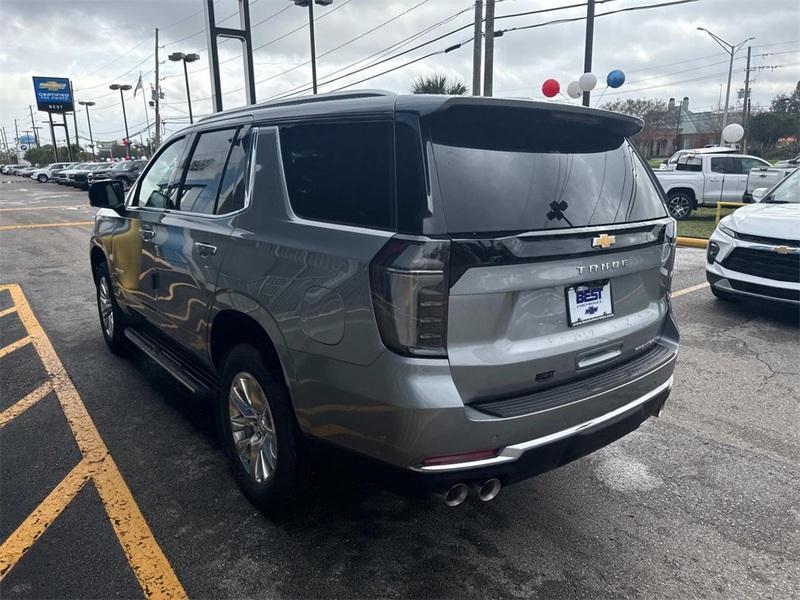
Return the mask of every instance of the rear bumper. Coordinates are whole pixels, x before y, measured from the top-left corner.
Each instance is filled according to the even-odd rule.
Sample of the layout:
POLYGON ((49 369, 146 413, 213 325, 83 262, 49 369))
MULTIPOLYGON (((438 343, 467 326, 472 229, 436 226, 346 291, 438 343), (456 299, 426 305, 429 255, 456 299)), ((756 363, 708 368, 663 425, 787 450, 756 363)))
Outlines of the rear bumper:
POLYGON ((585 395, 555 406, 539 407, 533 412, 506 418, 494 416, 463 403, 452 379, 447 361, 411 359, 384 352, 374 364, 364 367, 297 353, 294 357, 299 372, 325 373, 325 377, 310 377, 290 384, 295 410, 301 429, 311 437, 354 452, 395 468, 394 473, 407 483, 431 489, 450 483, 498 477, 506 483, 518 481, 569 462, 603 446, 634 430, 645 420, 660 410, 670 393, 677 352, 678 333, 670 316, 666 321, 658 342, 670 349, 662 362, 647 371, 603 389, 588 386, 585 395), (494 456, 475 461, 433 466, 424 464, 426 458, 494 449, 494 456))

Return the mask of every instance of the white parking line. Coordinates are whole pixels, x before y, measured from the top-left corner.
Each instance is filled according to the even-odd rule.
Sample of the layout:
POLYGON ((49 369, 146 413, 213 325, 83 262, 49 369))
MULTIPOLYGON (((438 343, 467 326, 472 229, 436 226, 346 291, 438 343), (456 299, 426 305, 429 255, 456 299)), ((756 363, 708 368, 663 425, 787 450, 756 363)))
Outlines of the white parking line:
POLYGON ((704 283, 698 284, 672 293, 670 297, 675 298, 681 296, 688 293, 709 287, 709 283, 705 282, 704 283))

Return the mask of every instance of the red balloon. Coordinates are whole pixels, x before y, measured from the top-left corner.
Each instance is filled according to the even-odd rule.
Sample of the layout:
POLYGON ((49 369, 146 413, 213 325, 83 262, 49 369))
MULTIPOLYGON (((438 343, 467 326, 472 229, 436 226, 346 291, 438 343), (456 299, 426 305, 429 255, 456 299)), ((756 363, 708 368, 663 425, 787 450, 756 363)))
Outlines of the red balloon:
POLYGON ((558 81, 552 78, 544 81, 542 85, 542 92, 545 97, 551 98, 555 96, 559 93, 560 89, 560 85, 558 81))

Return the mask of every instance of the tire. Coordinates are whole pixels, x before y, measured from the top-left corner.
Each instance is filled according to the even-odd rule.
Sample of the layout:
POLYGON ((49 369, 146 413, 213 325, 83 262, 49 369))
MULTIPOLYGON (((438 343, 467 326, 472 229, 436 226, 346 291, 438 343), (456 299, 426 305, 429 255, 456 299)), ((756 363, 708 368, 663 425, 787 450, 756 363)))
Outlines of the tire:
POLYGON ((107 263, 103 262, 97 267, 95 280, 98 310, 102 334, 107 345, 112 352, 119 355, 124 355, 128 348, 124 332, 126 325, 124 317, 119 308, 114 297, 112 284, 108 269, 107 263))
POLYGON ((693 210, 693 199, 690 193, 679 191, 673 191, 668 194, 668 199, 667 203, 670 215, 678 221, 687 219, 691 214, 693 210))
POLYGON ((711 286, 710 288, 713 295, 718 299, 727 302, 736 302, 736 297, 731 293, 716 289, 715 287, 711 286))
POLYGON ((244 493, 255 506, 266 514, 276 516, 287 509, 299 493, 306 474, 305 450, 301 434, 292 410, 289 393, 278 365, 268 362, 257 348, 247 343, 233 347, 223 361, 221 390, 216 411, 219 431, 237 480, 244 493))
POLYGON ((41 183, 46 183, 48 180, 48 176, 45 174, 40 174, 37 178, 38 182, 41 183))

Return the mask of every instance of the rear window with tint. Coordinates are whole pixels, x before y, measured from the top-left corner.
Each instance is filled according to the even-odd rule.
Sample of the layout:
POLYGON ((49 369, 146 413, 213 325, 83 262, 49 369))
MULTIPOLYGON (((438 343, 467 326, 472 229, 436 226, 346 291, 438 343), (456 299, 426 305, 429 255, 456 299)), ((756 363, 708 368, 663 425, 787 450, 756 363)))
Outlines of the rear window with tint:
POLYGON ((666 211, 648 169, 627 140, 601 121, 544 111, 501 107, 454 107, 428 117, 426 125, 431 136, 436 172, 448 231, 455 233, 515 232, 615 224, 647 220, 666 216, 666 211))
POLYGON ((298 215, 309 219, 389 230, 394 227, 395 215, 392 122, 366 122, 316 123, 286 125, 280 128, 280 141, 286 184, 292 209, 298 215))

